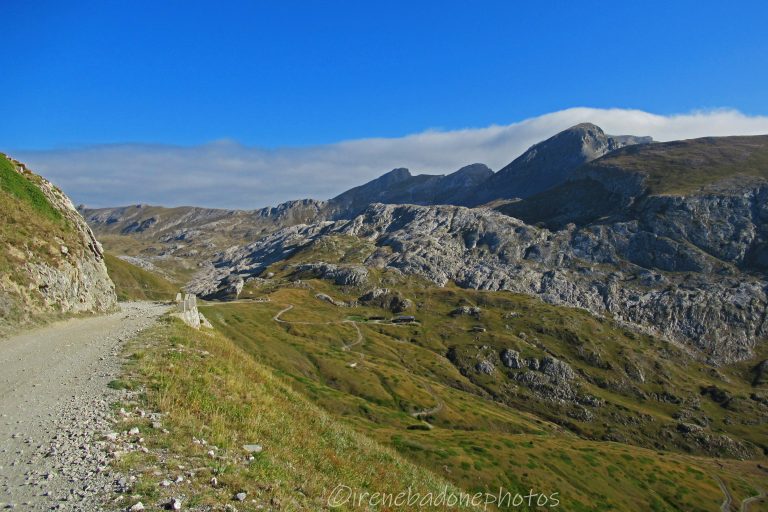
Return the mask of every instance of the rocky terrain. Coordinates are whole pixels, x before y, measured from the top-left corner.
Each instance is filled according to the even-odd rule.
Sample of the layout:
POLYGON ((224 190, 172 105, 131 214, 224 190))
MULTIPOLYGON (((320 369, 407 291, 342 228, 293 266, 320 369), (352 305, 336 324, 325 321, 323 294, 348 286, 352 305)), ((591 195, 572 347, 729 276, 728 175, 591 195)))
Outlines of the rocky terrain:
POLYGON ((763 274, 768 261, 765 208, 768 178, 768 137, 726 137, 653 144, 648 137, 610 136, 592 124, 580 124, 536 145, 496 174, 477 163, 447 176, 412 176, 407 169, 398 169, 325 202, 302 201, 251 212, 228 212, 201 209, 177 211, 141 207, 83 211, 99 234, 122 233, 117 244, 126 239, 146 244, 128 255, 158 261, 176 258, 195 262, 185 271, 189 290, 209 298, 236 298, 246 281, 299 249, 332 233, 356 237, 376 245, 362 269, 334 269, 331 280, 362 279, 365 266, 394 269, 421 276, 441 286, 451 282, 469 288, 513 291, 534 295, 549 303, 578 307, 683 345, 716 364, 745 359, 754 354, 756 344, 765 337, 766 282, 763 274), (475 205, 491 201, 486 209, 435 205, 435 202, 475 205))
POLYGON ((32 173, 21 163, 0 155, 0 200, 4 221, 0 227, 0 243, 2 247, 0 283, 0 333, 8 332, 19 326, 57 316, 61 314, 105 312, 115 309, 117 300, 105 266, 102 248, 90 229, 66 195, 45 179, 32 173))
MULTIPOLYGON (((537 197, 499 207, 500 212, 482 208, 471 209, 452 206, 373 205, 350 221, 322 222, 285 228, 250 244, 223 252, 207 270, 201 271, 189 286, 203 296, 230 297, 252 276, 258 276, 267 266, 330 234, 350 235, 371 243, 377 248, 367 258, 364 265, 422 276, 441 286, 453 281, 461 287, 490 290, 506 290, 534 295, 549 303, 583 308, 687 346, 717 365, 752 357, 756 344, 766 336, 766 282, 762 274, 766 259, 766 179, 745 164, 743 176, 738 172, 705 174, 701 167, 726 166, 760 159, 768 146, 768 136, 718 141, 717 160, 691 166, 687 182, 683 163, 695 152, 706 152, 711 140, 636 146, 607 155, 572 172, 566 182, 537 197), (697 187, 684 193, 655 192, 653 172, 638 166, 647 151, 652 159, 664 154, 665 166, 684 169, 676 179, 683 183, 695 182, 697 187), (528 222, 500 213, 517 213, 528 222)), ((333 278, 338 284, 342 271, 335 268, 333 278)), ((353 269, 359 282, 361 270, 353 269)))
MULTIPOLYGON (((394 268, 406 274, 419 275, 441 286, 453 281, 463 287, 490 290, 505 290, 534 295, 549 303, 583 308, 599 315, 607 314, 649 332, 689 345, 717 363, 749 358, 758 339, 766 334, 764 320, 766 306, 765 283, 756 277, 723 274, 716 264, 694 270, 678 262, 698 256, 701 251, 691 247, 692 256, 677 252, 670 269, 688 271, 673 275, 653 266, 643 267, 632 253, 632 237, 653 239, 653 233, 634 232, 626 226, 578 229, 574 227, 556 232, 530 226, 518 220, 493 211, 444 206, 432 207, 374 205, 352 221, 341 221, 286 228, 246 246, 226 253, 191 283, 191 290, 204 296, 233 298, 251 276, 258 276, 269 265, 329 234, 353 235, 373 242, 376 248, 365 261, 366 265, 378 268, 394 268)), ((357 284, 365 277, 358 267, 351 267, 345 272, 336 267, 329 276, 337 283, 357 284)))
POLYGON ((113 208, 91 209, 80 206, 79 211, 96 231, 100 239, 114 252, 131 263, 174 280, 185 281, 197 268, 198 263, 208 261, 223 248, 245 243, 283 227, 312 221, 325 216, 326 201, 298 200, 272 207, 249 211, 212 209, 192 207, 167 208, 147 205, 137 205, 113 208))

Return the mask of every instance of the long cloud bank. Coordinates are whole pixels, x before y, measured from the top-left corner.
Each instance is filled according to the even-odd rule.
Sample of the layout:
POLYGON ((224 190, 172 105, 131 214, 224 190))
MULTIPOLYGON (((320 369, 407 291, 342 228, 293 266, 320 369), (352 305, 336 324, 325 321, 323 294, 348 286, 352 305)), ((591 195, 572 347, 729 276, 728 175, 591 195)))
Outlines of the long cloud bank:
POLYGON ((611 134, 650 135, 661 141, 711 136, 768 134, 768 116, 746 116, 736 110, 717 110, 667 116, 657 115, 638 110, 573 108, 544 115, 508 125, 448 131, 433 130, 397 138, 369 138, 311 147, 267 149, 244 146, 235 142, 223 141, 188 147, 151 144, 106 145, 58 150, 12 152, 13 156, 56 183, 77 202, 96 207, 143 203, 172 206, 185 205, 250 209, 306 197, 325 199, 374 178, 395 167, 407 167, 414 173, 446 174, 470 163, 482 162, 497 171, 533 144, 575 124, 586 122, 595 123, 611 134))

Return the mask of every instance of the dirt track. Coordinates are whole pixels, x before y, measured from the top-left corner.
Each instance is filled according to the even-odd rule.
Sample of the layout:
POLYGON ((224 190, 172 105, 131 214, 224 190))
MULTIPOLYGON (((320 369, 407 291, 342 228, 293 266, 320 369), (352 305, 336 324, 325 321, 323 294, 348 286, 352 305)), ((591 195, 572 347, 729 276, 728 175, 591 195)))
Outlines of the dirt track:
POLYGON ((168 307, 150 303, 123 303, 121 312, 105 316, 67 320, 5 339, 0 339, 0 506, 22 510, 48 510, 55 506, 60 510, 100 510, 99 499, 112 487, 114 479, 107 469, 109 459, 101 437, 109 428, 109 405, 120 394, 107 388, 107 384, 119 375, 121 365, 120 354, 122 342, 153 323, 168 307))

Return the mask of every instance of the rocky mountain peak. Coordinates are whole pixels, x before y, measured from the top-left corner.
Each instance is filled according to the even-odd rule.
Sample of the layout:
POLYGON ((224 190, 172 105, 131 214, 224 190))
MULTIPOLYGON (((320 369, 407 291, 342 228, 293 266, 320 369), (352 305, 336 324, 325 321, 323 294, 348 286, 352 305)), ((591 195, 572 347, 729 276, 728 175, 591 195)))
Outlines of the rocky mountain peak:
POLYGON ((525 198, 546 190, 566 181, 571 173, 580 166, 626 145, 651 142, 651 137, 622 136, 618 137, 609 136, 598 126, 591 123, 581 123, 567 129, 533 146, 478 187, 476 191, 467 197, 463 204, 475 206, 498 199, 525 198))
POLYGON ((408 168, 395 168, 372 181, 385 185, 397 183, 408 179, 413 177, 408 168))
POLYGON ((447 176, 448 178, 453 177, 481 181, 488 178, 493 175, 493 171, 486 165, 481 163, 472 163, 474 164, 467 165, 452 173, 447 176))

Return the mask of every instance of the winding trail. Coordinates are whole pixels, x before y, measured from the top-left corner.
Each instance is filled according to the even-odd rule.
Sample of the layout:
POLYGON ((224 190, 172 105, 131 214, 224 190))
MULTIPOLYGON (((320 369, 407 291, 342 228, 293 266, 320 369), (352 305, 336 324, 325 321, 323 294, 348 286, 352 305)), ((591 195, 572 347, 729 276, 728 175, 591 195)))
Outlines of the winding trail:
POLYGON ((357 333, 357 339, 353 342, 349 344, 344 344, 342 348, 343 350, 348 351, 354 346, 362 343, 364 338, 362 332, 356 322, 352 320, 345 320, 341 323, 351 324, 357 333))
POLYGON ((110 405, 120 393, 106 387, 109 382, 119 377, 122 365, 121 348, 124 341, 154 323, 155 319, 167 310, 167 306, 150 303, 122 303, 120 312, 104 316, 72 319, 55 323, 0 340, 0 479, 0 508, 13 508, 26 511, 50 510, 97 511, 105 509, 99 500, 112 489, 114 478, 108 470, 109 457, 101 437, 111 426, 110 405))
POLYGON ((725 497, 725 498, 720 508, 722 512, 730 512, 733 501, 733 498, 729 490, 723 480, 716 474, 714 477, 718 484, 725 497))
MULTIPOLYGON (((288 306, 281 310, 273 316, 273 320, 279 323, 299 325, 323 325, 346 324, 351 324, 357 333, 357 337, 355 341, 348 343, 342 341, 342 350, 349 351, 353 347, 360 344, 364 341, 364 337, 356 321, 352 320, 331 321, 323 322, 286 321, 281 318, 282 315, 294 308, 294 304, 289 304, 288 306)), ((358 352, 362 359, 365 357, 363 353, 358 352)))
POLYGON ((749 512, 749 509, 752 503, 756 502, 759 500, 766 498, 766 490, 760 490, 759 494, 745 499, 742 501, 740 509, 741 512, 749 512))
POLYGON ((434 407, 420 411, 412 413, 411 415, 416 418, 421 418, 425 416, 429 416, 437 413, 441 411, 444 407, 444 403, 442 399, 436 395, 429 384, 425 385, 425 390, 435 399, 437 403, 434 407))
MULTIPOLYGON (((342 350, 346 351, 350 351, 352 347, 361 344, 364 340, 363 334, 356 321, 352 320, 331 321, 323 322, 288 321, 281 318, 281 316, 294 308, 294 304, 289 304, 273 316, 273 320, 279 323, 287 324, 306 325, 322 325, 345 324, 351 324, 357 332, 357 339, 353 342, 348 344, 342 341, 342 350)), ((444 401, 438 396, 434 392, 432 388, 429 384, 425 384, 425 389, 436 402, 434 407, 411 413, 411 417, 420 418, 438 413, 444 408, 444 401)), ((365 354, 361 352, 356 352, 360 357, 361 363, 364 359, 365 354)))

